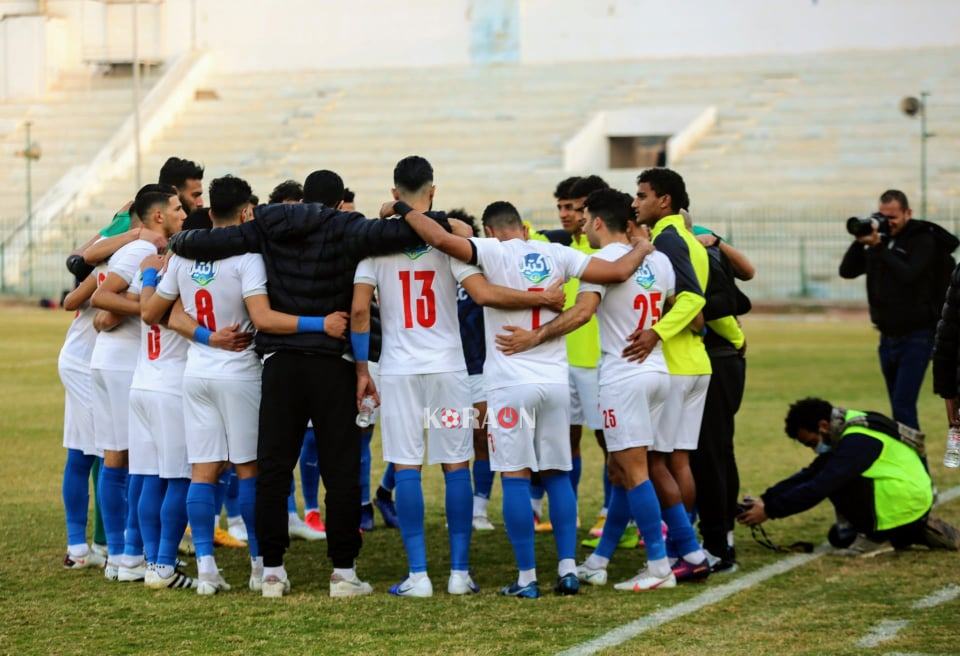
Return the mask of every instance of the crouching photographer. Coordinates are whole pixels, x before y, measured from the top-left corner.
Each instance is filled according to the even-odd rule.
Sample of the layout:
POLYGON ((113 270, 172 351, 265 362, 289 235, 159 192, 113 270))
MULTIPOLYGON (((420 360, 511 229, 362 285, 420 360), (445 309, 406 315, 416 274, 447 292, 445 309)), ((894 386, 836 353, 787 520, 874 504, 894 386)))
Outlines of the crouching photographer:
POLYGON ((839 275, 848 280, 865 274, 871 321, 880 332, 879 358, 895 420, 913 428, 919 428, 916 405, 919 393, 932 352, 935 329, 954 262, 950 254, 958 247, 958 240, 946 230, 931 221, 913 220, 906 194, 898 190, 888 190, 880 196, 878 212, 866 218, 849 218, 846 229, 855 239, 846 252, 839 267, 839 275))
POLYGON ((769 488, 759 499, 746 499, 738 521, 749 526, 801 513, 829 498, 838 515, 845 518, 856 532, 864 536, 844 551, 845 555, 871 555, 894 548, 904 549, 914 544, 955 551, 960 549, 960 532, 949 524, 930 515, 933 499, 931 479, 922 462, 923 434, 877 413, 843 409, 817 398, 808 398, 793 403, 786 416, 785 429, 789 437, 814 450, 818 455, 808 467, 769 488))

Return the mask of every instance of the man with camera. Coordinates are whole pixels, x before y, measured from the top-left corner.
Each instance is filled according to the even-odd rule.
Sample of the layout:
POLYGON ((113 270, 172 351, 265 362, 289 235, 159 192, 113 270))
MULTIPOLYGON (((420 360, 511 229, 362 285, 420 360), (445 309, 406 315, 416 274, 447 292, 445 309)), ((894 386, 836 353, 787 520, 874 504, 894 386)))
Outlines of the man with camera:
POLYGON ((881 195, 878 212, 866 219, 850 218, 846 228, 855 238, 840 264, 839 275, 846 279, 853 279, 865 273, 871 320, 880 332, 879 357, 895 420, 914 428, 919 428, 916 405, 919 392, 932 352, 933 336, 953 262, 950 254, 958 245, 957 239, 941 227, 927 221, 913 219, 906 195, 900 190, 888 190, 881 195))
POLYGON ((904 549, 914 544, 955 551, 960 547, 960 532, 945 522, 930 515, 933 502, 931 479, 920 458, 921 433, 877 413, 843 409, 819 398, 805 398, 791 405, 785 420, 785 431, 789 437, 814 450, 818 455, 808 467, 769 488, 759 499, 745 499, 743 511, 738 518, 741 523, 752 526, 770 519, 787 517, 808 510, 827 498, 857 532, 866 536, 842 551, 844 555, 870 556, 890 550, 887 541, 896 549, 904 549))

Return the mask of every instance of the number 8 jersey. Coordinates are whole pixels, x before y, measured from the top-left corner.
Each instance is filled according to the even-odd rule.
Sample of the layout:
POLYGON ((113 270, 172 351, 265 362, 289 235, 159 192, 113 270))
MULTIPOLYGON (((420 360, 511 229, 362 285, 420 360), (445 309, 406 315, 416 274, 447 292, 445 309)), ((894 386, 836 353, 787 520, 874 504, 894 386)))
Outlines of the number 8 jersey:
MULTIPOLYGON (((267 294, 267 282, 264 264, 260 254, 243 254, 216 261, 197 261, 175 256, 170 260, 167 270, 155 292, 167 300, 174 300, 180 296, 186 313, 211 332, 238 323, 240 332, 252 332, 253 328, 244 301, 247 297, 267 294)), ((223 378, 235 380, 259 380, 261 373, 260 360, 252 346, 240 352, 227 351, 191 341, 184 376, 200 378, 223 378)))
MULTIPOLYGON (((675 293, 675 273, 669 258, 661 252, 654 252, 646 256, 641 265, 631 277, 619 284, 603 285, 581 283, 579 293, 598 293, 602 299, 596 313, 599 321, 602 354, 600 363, 599 382, 602 387, 639 373, 652 372, 668 372, 660 341, 643 362, 629 362, 621 356, 628 343, 626 338, 637 329, 649 329, 659 321, 665 311, 665 301, 675 293)), ((616 242, 607 245, 593 256, 613 262, 632 249, 630 245, 616 242)))

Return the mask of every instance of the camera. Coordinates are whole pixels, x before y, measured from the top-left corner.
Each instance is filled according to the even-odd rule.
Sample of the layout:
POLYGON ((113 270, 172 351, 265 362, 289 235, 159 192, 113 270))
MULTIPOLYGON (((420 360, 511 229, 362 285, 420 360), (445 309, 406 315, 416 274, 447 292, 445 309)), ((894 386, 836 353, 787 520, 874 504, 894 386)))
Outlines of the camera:
POLYGON ((865 218, 855 217, 849 217, 846 223, 846 229, 849 234, 855 237, 861 237, 870 235, 875 228, 881 235, 889 235, 889 218, 878 212, 876 212, 865 218))
POLYGON ((753 499, 746 497, 742 502, 738 502, 736 507, 737 509, 737 517, 745 513, 750 510, 753 506, 753 499))

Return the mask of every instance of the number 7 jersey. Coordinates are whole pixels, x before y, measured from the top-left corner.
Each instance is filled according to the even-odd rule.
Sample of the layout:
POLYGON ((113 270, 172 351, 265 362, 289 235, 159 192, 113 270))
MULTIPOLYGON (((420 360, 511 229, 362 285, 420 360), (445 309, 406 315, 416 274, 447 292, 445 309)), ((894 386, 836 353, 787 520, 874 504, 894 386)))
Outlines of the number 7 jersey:
MULTIPOLYGON (((599 381, 600 385, 608 385, 639 373, 652 372, 668 372, 660 340, 644 362, 629 362, 620 355, 628 344, 627 337, 637 329, 649 329, 659 321, 665 311, 665 301, 675 293, 675 273, 669 258, 661 252, 653 252, 647 256, 634 274, 622 283, 607 285, 581 283, 579 293, 597 293, 602 298, 597 312, 600 327, 601 355, 599 381)), ((616 242, 607 245, 593 256, 613 262, 632 249, 630 245, 616 242)))
MULTIPOLYGON (((156 293, 168 300, 182 299, 185 312, 202 326, 213 332, 238 323, 240 332, 252 332, 254 329, 244 302, 247 297, 267 294, 267 282, 264 264, 260 254, 243 254, 216 261, 197 261, 175 256, 170 260, 167 271, 158 285, 156 293)), ((251 346, 240 352, 227 351, 195 342, 190 343, 184 375, 189 377, 240 380, 259 380, 261 373, 260 359, 251 346)))
POLYGON ((380 375, 408 375, 453 372, 465 369, 457 309, 457 282, 476 272, 473 268, 452 259, 443 253, 424 244, 393 255, 366 258, 358 264, 353 283, 368 284, 378 289, 383 343, 379 363, 380 375))

